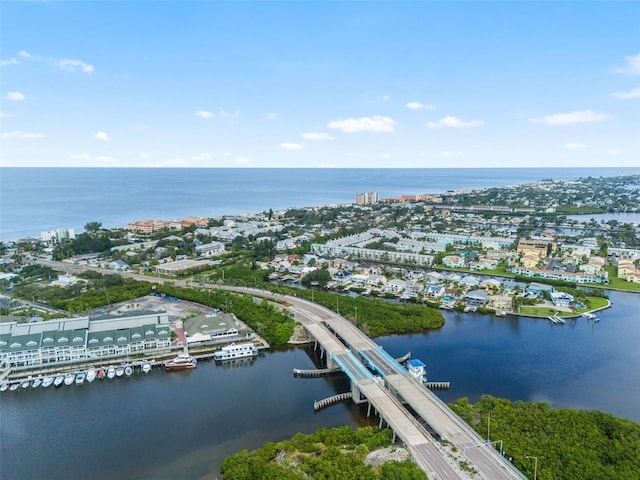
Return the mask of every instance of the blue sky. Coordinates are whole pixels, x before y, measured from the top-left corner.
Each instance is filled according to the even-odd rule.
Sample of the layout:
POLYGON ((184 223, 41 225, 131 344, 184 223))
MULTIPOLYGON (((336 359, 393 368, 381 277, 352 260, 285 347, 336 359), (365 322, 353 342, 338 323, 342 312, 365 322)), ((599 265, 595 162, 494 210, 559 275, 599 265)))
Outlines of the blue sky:
POLYGON ((1 166, 208 167, 534 167, 640 166, 640 4, 636 2, 289 2, 145 1, 123 2, 2 2, 0 9, 1 166))

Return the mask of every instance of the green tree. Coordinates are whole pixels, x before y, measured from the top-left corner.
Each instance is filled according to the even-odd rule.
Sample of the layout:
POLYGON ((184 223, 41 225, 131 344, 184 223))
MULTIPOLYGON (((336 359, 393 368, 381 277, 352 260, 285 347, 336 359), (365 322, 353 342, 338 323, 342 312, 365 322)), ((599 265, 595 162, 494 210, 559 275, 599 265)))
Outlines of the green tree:
POLYGON ((102 222, 93 221, 86 224, 85 223, 84 230, 87 232, 91 234, 95 234, 96 233, 102 229, 102 222))

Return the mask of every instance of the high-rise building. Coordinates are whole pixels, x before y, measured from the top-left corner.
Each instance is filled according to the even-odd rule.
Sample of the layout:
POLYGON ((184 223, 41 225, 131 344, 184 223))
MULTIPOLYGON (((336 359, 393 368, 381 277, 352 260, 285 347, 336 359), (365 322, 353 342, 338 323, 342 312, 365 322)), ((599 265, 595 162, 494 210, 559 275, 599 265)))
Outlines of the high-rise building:
POLYGON ((378 192, 369 192, 367 193, 361 193, 356 195, 356 204, 359 205, 374 204, 379 201, 379 197, 378 192))

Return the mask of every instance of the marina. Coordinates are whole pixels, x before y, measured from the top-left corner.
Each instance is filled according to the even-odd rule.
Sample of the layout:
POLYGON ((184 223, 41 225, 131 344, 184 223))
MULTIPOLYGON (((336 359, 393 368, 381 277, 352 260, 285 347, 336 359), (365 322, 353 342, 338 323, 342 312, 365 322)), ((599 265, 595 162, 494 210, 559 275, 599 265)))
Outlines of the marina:
MULTIPOLYGON (((86 383, 92 383, 95 379, 114 378, 126 378, 130 377, 136 373, 143 375, 147 375, 151 372, 152 366, 152 362, 138 362, 134 364, 129 364, 96 368, 95 366, 91 366, 84 370, 71 371, 54 375, 37 376, 35 377, 31 376, 26 378, 15 380, 5 380, 0 383, 0 393, 15 391, 19 388, 27 390, 30 386, 32 390, 41 389, 47 389, 53 385, 56 389, 62 386, 82 385, 86 383), (118 370, 123 372, 119 377, 117 374, 118 370)), ((153 365, 160 366, 155 361, 153 365)))

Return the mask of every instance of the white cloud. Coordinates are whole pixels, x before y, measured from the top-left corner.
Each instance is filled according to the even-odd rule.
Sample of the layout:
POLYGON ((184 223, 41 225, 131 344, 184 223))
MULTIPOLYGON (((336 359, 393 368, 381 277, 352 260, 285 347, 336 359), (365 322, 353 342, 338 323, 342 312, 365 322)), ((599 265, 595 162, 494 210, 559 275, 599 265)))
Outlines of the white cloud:
POLYGON ((93 157, 93 161, 100 163, 111 163, 115 160, 111 157, 107 156, 95 156, 97 157, 93 157))
POLYGON ((108 134, 102 131, 100 131, 93 135, 93 138, 103 141, 110 141, 111 139, 108 135, 108 134))
POLYGON ((23 50, 18 53, 22 57, 33 61, 40 62, 54 66, 63 70, 71 72, 80 71, 89 74, 93 73, 94 69, 94 66, 80 60, 67 58, 59 59, 48 57, 43 57, 31 54, 23 50))
POLYGON ((272 113, 267 113, 265 116, 266 119, 271 121, 276 120, 279 118, 279 114, 274 112, 270 112, 272 113))
POLYGON ((445 151, 441 151, 441 156, 446 157, 454 157, 461 156, 464 154, 461 152, 445 151))
POLYGON ((18 64, 20 62, 14 58, 9 58, 11 59, 4 60, 0 60, 0 67, 1 67, 18 64))
POLYGON ((323 132, 306 132, 308 133, 303 133, 302 132, 301 137, 308 140, 333 140, 333 138, 330 134, 323 132))
POLYGON ((227 112, 224 110, 220 110, 219 115, 223 118, 238 118, 240 115, 240 110, 236 110, 235 112, 231 113, 232 112, 227 112))
POLYGON ((17 139, 21 140, 30 139, 36 139, 43 138, 45 134, 37 133, 32 133, 17 131, 7 132, 2 133, 2 139, 17 139))
POLYGON ((385 94, 382 96, 382 100, 386 102, 390 100, 391 97, 387 94, 385 94))
POLYGON ((477 120, 469 121, 464 121, 456 117, 451 116, 447 116, 435 122, 428 122, 426 127, 433 128, 449 127, 453 128, 476 127, 484 124, 484 121, 477 120))
POLYGON ((604 153, 609 156, 617 156, 622 154, 623 153, 621 150, 617 149, 609 149, 604 151, 604 153))
POLYGON ((428 110, 434 110, 436 107, 433 105, 424 104, 420 102, 416 102, 414 101, 412 102, 408 102, 404 105, 408 108, 414 110, 419 110, 423 109, 428 110))
POLYGON ((149 154, 145 152, 140 152, 142 153, 139 153, 140 158, 146 159, 150 157, 150 155, 149 154))
POLYGON ((392 118, 383 116, 373 116, 371 117, 352 118, 344 119, 339 119, 328 123, 328 128, 339 129, 345 133, 352 133, 369 131, 378 133, 383 132, 391 132, 394 130, 395 122, 392 118))
POLYGON ((380 159, 390 159, 391 157, 392 156, 388 153, 383 153, 381 154, 380 155, 380 159))
POLYGON ((586 145, 578 143, 572 142, 568 142, 570 143, 566 143, 564 146, 569 149, 581 149, 586 147, 586 145))
POLYGON ((211 118, 213 117, 213 113, 209 111, 203 110, 198 110, 196 113, 196 115, 202 118, 207 119, 211 118))
POLYGON ((303 149, 302 145, 295 143, 281 143, 280 146, 283 149, 291 151, 296 151, 301 150, 303 149))
POLYGON ((540 123, 552 126, 576 124, 577 123, 585 123, 601 121, 608 119, 609 115, 602 114, 589 110, 578 111, 565 113, 559 113, 543 117, 530 119, 531 122, 536 123, 540 123))
POLYGON ((631 90, 627 92, 615 92, 611 94, 614 98, 622 99, 626 100, 627 99, 640 98, 640 87, 631 90))
POLYGON ((13 92, 8 92, 6 96, 6 99, 12 101, 22 101, 26 100, 27 97, 22 93, 17 91, 13 92))
POLYGON ((190 157, 190 160, 195 161, 205 161, 211 159, 212 155, 206 152, 204 152, 197 155, 190 157))
POLYGON ((86 153, 81 153, 77 154, 69 154, 68 157, 69 159, 76 160, 89 160, 92 158, 86 153))
POLYGON ((236 158, 235 161, 238 164, 248 164, 251 162, 249 158, 244 156, 240 156, 236 158))
POLYGON ((0 118, 10 118, 15 116, 15 114, 11 113, 4 112, 0 112, 0 118))
POLYGON ((640 53, 630 56, 625 57, 625 66, 621 68, 615 70, 620 73, 624 73, 632 75, 640 75, 640 53))
POLYGON ((93 65, 86 63, 76 59, 62 59, 57 61, 57 66, 62 69, 67 71, 74 72, 80 70, 86 73, 93 73, 94 69, 93 65))

